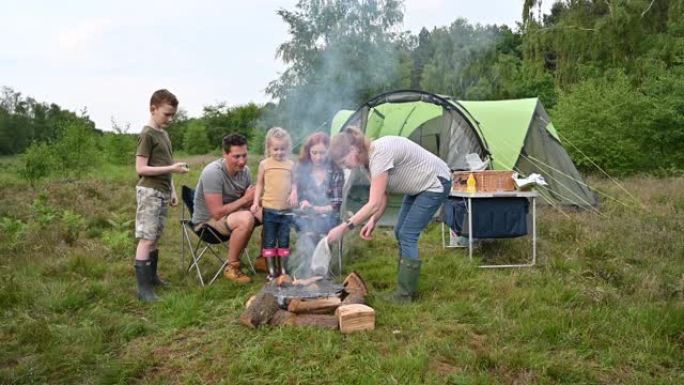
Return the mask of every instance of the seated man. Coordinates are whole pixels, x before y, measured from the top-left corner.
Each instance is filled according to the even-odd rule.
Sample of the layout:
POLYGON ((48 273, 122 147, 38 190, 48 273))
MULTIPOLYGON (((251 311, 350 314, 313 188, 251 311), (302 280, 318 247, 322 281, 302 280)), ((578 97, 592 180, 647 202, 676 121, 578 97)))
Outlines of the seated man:
POLYGON ((250 171, 247 165, 247 141, 245 137, 239 134, 229 134, 223 138, 223 157, 210 163, 203 169, 197 185, 194 200, 194 210, 192 221, 195 225, 197 231, 202 225, 207 225, 229 238, 228 264, 224 272, 225 277, 237 283, 248 283, 252 280, 241 271, 240 256, 251 236, 255 223, 255 218, 249 209, 253 202, 254 192, 250 171))

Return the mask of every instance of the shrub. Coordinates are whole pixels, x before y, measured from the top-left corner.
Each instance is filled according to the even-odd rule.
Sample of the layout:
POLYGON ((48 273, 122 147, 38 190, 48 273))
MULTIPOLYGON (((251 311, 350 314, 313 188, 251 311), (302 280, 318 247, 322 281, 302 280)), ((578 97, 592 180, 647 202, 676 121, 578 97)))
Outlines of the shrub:
POLYGON ((14 219, 8 217, 0 218, 0 228, 2 236, 0 238, 3 242, 0 242, 6 249, 13 250, 17 248, 23 241, 27 228, 27 224, 18 219, 14 219))
POLYGON ((209 142, 207 128, 201 121, 195 120, 190 122, 183 136, 183 149, 189 154, 203 154, 209 151, 212 147, 209 142))
POLYGON ((130 126, 130 123, 123 128, 118 125, 114 120, 112 123, 115 133, 106 133, 102 139, 102 144, 108 162, 118 165, 130 165, 134 163, 136 146, 136 136, 127 133, 130 126))
POLYGON ((57 167, 57 163, 54 151, 47 143, 41 142, 33 142, 28 148, 23 157, 23 168, 19 170, 19 174, 29 182, 31 186, 34 186, 36 182, 50 175, 56 171, 57 167))
POLYGON ((135 243, 131 232, 131 227, 134 223, 134 219, 128 219, 123 215, 115 215, 106 222, 112 227, 102 232, 102 241, 110 250, 112 257, 123 256, 129 255, 134 244, 135 243))
POLYGON ((54 147, 56 155, 60 163, 60 168, 65 176, 73 175, 78 178, 84 173, 100 164, 100 153, 97 147, 97 139, 93 130, 84 119, 77 118, 62 120, 62 135, 56 143, 54 147))
POLYGON ((85 229, 85 221, 83 217, 79 214, 70 210, 63 210, 61 217, 63 223, 62 230, 63 234, 63 238, 66 243, 70 245, 74 244, 78 238, 81 231, 85 229))
POLYGON ((134 244, 134 242, 129 231, 124 231, 112 229, 107 229, 102 234, 102 240, 105 245, 110 251, 110 255, 115 258, 118 256, 122 257, 128 256, 134 244))
POLYGON ((553 115, 553 119, 576 165, 581 169, 594 170, 593 162, 610 174, 626 174, 649 169, 651 160, 644 145, 648 140, 645 129, 649 124, 649 118, 646 112, 651 108, 649 100, 632 86, 627 76, 620 72, 613 72, 602 78, 588 80, 579 84, 569 92, 562 93, 553 115))
POLYGON ((32 219, 39 224, 41 229, 45 228, 53 222, 57 217, 57 211, 52 207, 47 204, 47 196, 44 194, 39 194, 32 204, 32 211, 33 215, 32 219))

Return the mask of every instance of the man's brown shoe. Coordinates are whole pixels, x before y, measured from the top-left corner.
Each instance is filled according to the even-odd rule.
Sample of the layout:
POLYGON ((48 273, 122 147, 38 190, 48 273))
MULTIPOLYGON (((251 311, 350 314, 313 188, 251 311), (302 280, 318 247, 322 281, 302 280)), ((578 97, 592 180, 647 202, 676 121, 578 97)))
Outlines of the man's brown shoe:
POLYGON ((267 264, 265 258, 261 256, 256 258, 253 265, 255 270, 261 272, 268 272, 267 264))
POLYGON ((251 278, 246 275, 241 271, 239 262, 237 263, 232 263, 227 266, 224 271, 224 276, 228 279, 234 282, 242 284, 246 284, 251 282, 251 278))

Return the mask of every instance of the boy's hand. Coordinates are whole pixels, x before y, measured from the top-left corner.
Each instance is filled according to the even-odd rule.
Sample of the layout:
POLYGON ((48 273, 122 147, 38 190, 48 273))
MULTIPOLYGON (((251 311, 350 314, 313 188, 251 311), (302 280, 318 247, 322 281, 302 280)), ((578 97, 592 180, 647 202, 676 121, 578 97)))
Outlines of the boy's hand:
POLYGON ((308 200, 304 200, 300 203, 299 207, 300 209, 305 210, 308 208, 311 208, 312 206, 308 200))
POLYGON ((255 203, 251 206, 250 210, 253 215, 256 215, 260 210, 260 209, 259 205, 255 203))
POLYGON ((189 172, 189 168, 186 162, 178 162, 174 164, 172 168, 172 172, 177 173, 183 174, 189 172))
POLYGON ((178 199, 176 194, 174 193, 171 195, 170 206, 174 207, 178 205, 178 199))

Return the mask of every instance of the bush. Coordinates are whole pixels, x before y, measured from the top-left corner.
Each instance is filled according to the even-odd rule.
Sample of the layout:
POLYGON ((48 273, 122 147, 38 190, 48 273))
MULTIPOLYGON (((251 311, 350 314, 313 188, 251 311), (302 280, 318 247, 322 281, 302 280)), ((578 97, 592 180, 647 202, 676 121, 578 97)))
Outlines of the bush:
POLYGON ((59 140, 55 143, 54 150, 61 167, 63 174, 67 176, 72 175, 78 178, 87 171, 94 168, 100 164, 100 153, 97 147, 97 139, 93 130, 83 119, 77 118, 62 120, 62 135, 59 140))
POLYGON ((29 147, 23 157, 24 166, 19 172, 21 177, 25 178, 33 187, 37 181, 50 175, 57 170, 57 161, 53 150, 48 144, 41 142, 34 142, 29 147))
POLYGON ((201 121, 195 120, 190 122, 183 136, 183 149, 189 154, 204 154, 211 150, 212 146, 209 142, 207 128, 201 121))
POLYGON ((22 243, 27 229, 27 224, 20 220, 7 217, 0 218, 0 232, 2 241, 1 243, 5 249, 13 250, 22 243))
POLYGON ((61 217, 63 223, 62 228, 63 238, 65 242, 69 245, 73 245, 78 238, 81 231, 85 229, 85 225, 86 223, 84 219, 81 215, 70 210, 63 210, 61 217))
POLYGON ((649 98, 636 90, 627 77, 621 72, 613 72, 600 79, 591 79, 580 83, 569 92, 562 93, 558 104, 553 112, 553 120, 575 163, 580 169, 595 170, 593 162, 610 174, 627 174, 655 168, 657 160, 652 158, 647 145, 649 138, 646 129, 652 122, 648 112, 651 107, 649 98))
POLYGON ((107 222, 111 227, 102 233, 102 241, 110 250, 110 255, 115 258, 128 256, 132 251, 135 241, 133 238, 131 229, 134 223, 134 219, 128 219, 124 214, 114 214, 107 222))
POLYGON ((47 204, 47 195, 41 192, 32 204, 32 220, 38 223, 41 229, 45 229, 57 219, 57 210, 47 204))
POLYGON ((134 163, 137 140, 135 135, 128 134, 129 124, 124 128, 121 127, 113 121, 114 133, 106 133, 102 139, 102 144, 108 161, 113 164, 120 165, 130 165, 134 163))

